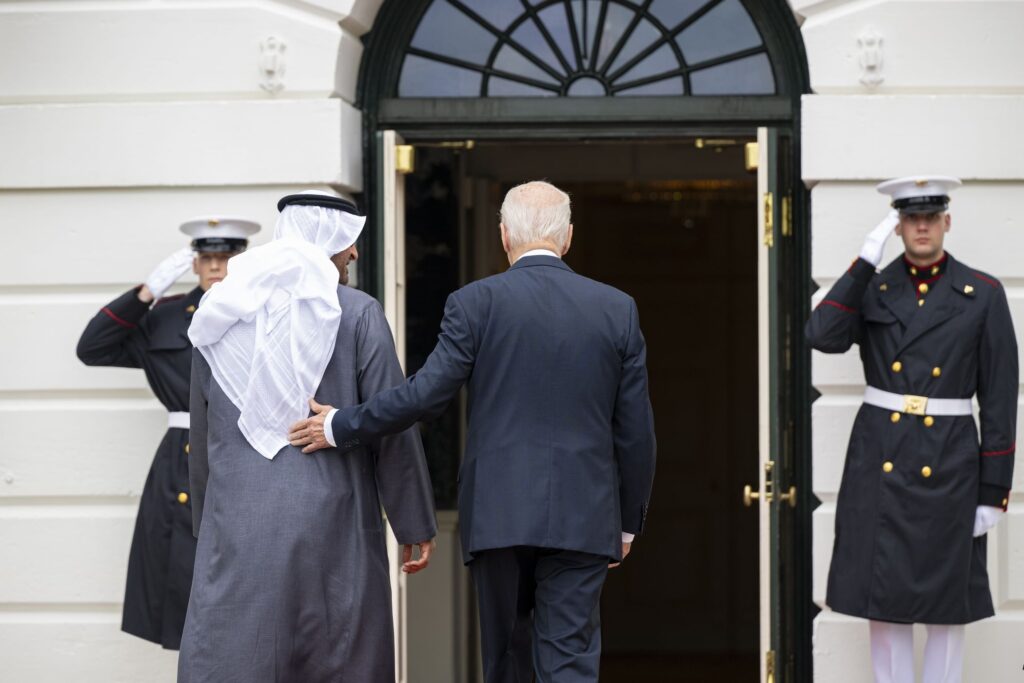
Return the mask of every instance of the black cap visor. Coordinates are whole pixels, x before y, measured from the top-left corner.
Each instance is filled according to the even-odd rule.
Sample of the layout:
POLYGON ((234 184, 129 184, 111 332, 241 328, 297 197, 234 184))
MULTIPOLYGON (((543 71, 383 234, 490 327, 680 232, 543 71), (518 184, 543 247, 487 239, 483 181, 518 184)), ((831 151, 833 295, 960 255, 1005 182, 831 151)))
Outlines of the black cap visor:
POLYGON ((922 196, 912 197, 895 200, 892 204, 893 208, 904 214, 924 214, 944 212, 948 209, 949 197, 945 195, 938 195, 934 196, 922 196))
POLYGON ((248 244, 248 240, 243 238, 230 238, 208 237, 194 239, 191 244, 192 247, 195 251, 203 253, 232 253, 245 251, 248 244))
POLYGON ((277 205, 279 212, 288 205, 316 206, 343 211, 355 215, 360 215, 355 205, 350 201, 337 197, 325 195, 313 194, 297 194, 286 196, 279 200, 277 205))

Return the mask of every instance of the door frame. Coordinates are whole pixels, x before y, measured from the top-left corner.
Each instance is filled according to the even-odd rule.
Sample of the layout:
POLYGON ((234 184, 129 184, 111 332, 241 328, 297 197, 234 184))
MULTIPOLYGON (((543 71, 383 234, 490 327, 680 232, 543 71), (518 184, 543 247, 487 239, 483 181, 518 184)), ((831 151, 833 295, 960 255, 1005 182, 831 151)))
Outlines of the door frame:
MULTIPOLYGON (((781 333, 775 343, 791 342, 793 367, 786 389, 797 424, 791 439, 795 465, 792 481, 799 497, 790 533, 791 576, 800 593, 786 608, 792 610, 793 650, 777 662, 775 682, 812 681, 812 625, 818 610, 812 599, 812 512, 820 503, 813 494, 811 472, 811 402, 816 398, 811 382, 811 353, 802 333, 815 284, 810 279, 810 193, 802 181, 800 165, 801 95, 811 91, 801 33, 791 10, 784 0, 741 0, 759 27, 773 62, 779 91, 786 94, 776 96, 581 98, 395 98, 405 48, 431 0, 386 0, 378 13, 374 26, 387 26, 387 31, 372 31, 366 36, 356 102, 363 115, 364 187, 362 207, 378 207, 382 164, 376 143, 379 130, 393 129, 409 143, 461 140, 536 140, 638 139, 754 135, 760 126, 772 126, 792 139, 793 159, 787 184, 793 190, 791 247, 793 251, 792 295, 772 322, 781 333)), ((361 258, 359 277, 364 289, 379 298, 384 290, 383 217, 372 212, 360 241, 361 258)))

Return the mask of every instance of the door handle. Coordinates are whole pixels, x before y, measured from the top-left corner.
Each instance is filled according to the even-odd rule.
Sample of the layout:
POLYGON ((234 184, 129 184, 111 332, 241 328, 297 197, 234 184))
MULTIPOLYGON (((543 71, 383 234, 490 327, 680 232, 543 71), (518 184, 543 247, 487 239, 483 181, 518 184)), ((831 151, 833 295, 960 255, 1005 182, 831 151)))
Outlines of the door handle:
POLYGON ((760 493, 753 491, 751 485, 745 485, 743 491, 743 503, 745 507, 751 507, 754 501, 760 500, 760 493))
POLYGON ((797 504, 796 490, 796 486, 790 486, 788 492, 780 493, 778 498, 781 503, 788 503, 791 508, 795 508, 797 504))

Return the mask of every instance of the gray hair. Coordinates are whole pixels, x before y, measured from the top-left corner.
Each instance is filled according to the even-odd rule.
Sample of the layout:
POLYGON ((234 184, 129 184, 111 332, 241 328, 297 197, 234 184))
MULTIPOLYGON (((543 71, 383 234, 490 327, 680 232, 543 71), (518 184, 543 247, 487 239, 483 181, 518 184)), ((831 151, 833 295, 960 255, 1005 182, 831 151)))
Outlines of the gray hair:
POLYGON ((501 208, 501 220, 506 229, 510 247, 514 249, 524 245, 544 241, 551 242, 559 246, 564 246, 568 238, 571 217, 570 196, 550 183, 542 181, 531 181, 512 188, 506 195, 501 208))

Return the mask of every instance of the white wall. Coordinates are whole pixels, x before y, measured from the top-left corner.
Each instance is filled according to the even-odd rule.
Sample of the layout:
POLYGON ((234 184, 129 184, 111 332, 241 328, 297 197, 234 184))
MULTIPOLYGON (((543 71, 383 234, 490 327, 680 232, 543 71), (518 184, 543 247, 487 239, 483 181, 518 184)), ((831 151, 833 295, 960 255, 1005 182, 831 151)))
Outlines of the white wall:
MULTIPOLYGON (((1024 45, 1016 37, 1024 21, 1024 2, 992 0, 790 0, 801 20, 814 94, 803 98, 803 174, 812 191, 812 275, 822 288, 814 299, 816 304, 857 253, 863 238, 889 208, 873 184, 890 177, 923 173, 951 174, 966 180, 952 201, 953 230, 946 245, 959 259, 999 277, 1006 285, 1019 336, 1024 330, 1024 235, 1017 220, 1024 197, 1024 144, 1018 131, 1024 108, 1024 45), (882 37, 881 83, 865 86, 857 37, 872 33, 882 37)), ((814 355, 813 382, 824 395, 813 405, 814 491, 824 504, 814 513, 814 599, 822 607, 832 544, 835 503, 848 437, 863 387, 863 375, 855 349, 842 356, 814 355)), ((990 537, 989 573, 998 617, 969 627, 964 680, 1015 680, 1022 664, 1019 645, 1024 639, 1024 495, 1012 494, 1009 514, 990 537)), ((815 680, 832 683, 871 682, 866 624, 825 611, 817 619, 814 632, 815 680)), ((1017 467, 1015 492, 1024 484, 1024 468, 1017 467)), ((898 244, 889 244, 886 261, 898 255, 898 244)))
MULTIPOLYGON (((189 217, 210 212, 251 216, 272 231, 279 196, 309 186, 361 190, 360 114, 353 106, 362 34, 370 26, 380 0, 166 0, 119 2, 83 0, 13 1, 0 4, 0 327, 0 551, 0 681, 62 683, 73 680, 134 683, 174 681, 176 654, 119 632, 126 562, 139 495, 167 418, 138 371, 86 368, 75 359, 75 344, 86 322, 105 302, 141 280, 162 257, 187 243, 176 227, 189 217), (285 41, 283 87, 272 94, 262 87, 260 43, 270 35, 285 41)), ((186 278, 177 289, 195 286, 186 278)))

